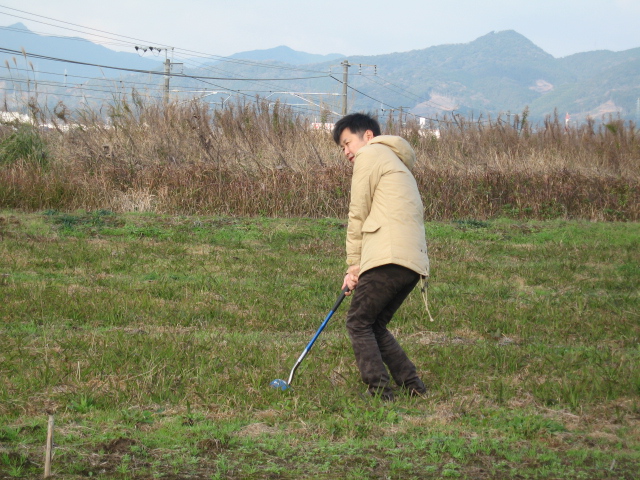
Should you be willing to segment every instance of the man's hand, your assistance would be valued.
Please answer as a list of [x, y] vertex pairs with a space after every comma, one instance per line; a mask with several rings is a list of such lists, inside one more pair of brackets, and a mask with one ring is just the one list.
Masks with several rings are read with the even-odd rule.
[[351, 265], [348, 269], [343, 281], [342, 290], [346, 287], [349, 289], [349, 293], [346, 293], [346, 295], [350, 295], [352, 291], [356, 288], [358, 281], [360, 268], [359, 265]]

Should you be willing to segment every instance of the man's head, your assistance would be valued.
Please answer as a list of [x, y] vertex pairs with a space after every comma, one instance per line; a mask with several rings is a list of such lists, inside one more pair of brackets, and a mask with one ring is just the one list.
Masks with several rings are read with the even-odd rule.
[[381, 130], [378, 123], [375, 119], [368, 115], [360, 113], [346, 115], [336, 123], [333, 130], [333, 138], [336, 144], [342, 148], [345, 155], [350, 162], [353, 162], [355, 155], [360, 148], [368, 143], [369, 140], [381, 134]]

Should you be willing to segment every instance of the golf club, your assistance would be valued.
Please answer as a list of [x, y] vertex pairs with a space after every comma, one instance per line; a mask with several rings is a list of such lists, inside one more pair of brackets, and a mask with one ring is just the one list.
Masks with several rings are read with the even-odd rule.
[[290, 388], [295, 372], [310, 350], [318, 337], [342, 302], [349, 291], [348, 287], [346, 287], [342, 290], [341, 294], [311, 340], [307, 345], [291, 370], [288, 380], [278, 379], [273, 380], [269, 385], [273, 388], [280, 389], [284, 391]]

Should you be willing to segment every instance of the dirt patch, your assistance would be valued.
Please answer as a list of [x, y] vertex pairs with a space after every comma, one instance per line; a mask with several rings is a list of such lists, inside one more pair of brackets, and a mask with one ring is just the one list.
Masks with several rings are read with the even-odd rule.
[[255, 417], [258, 419], [271, 419], [275, 418], [279, 416], [279, 412], [278, 411], [271, 408], [269, 408], [269, 409], [257, 412], [256, 411]]
[[228, 442], [226, 439], [210, 438], [202, 440], [197, 443], [197, 447], [200, 452], [210, 454], [214, 453], [218, 453], [227, 449], [228, 447]]
[[186, 251], [189, 255], [193, 255], [200, 256], [210, 255], [213, 250], [212, 246], [204, 244], [197, 244], [199, 245], [190, 246], [186, 247]]
[[245, 437], [256, 437], [261, 435], [270, 434], [278, 434], [278, 429], [274, 427], [267, 425], [264, 423], [254, 423], [244, 427], [238, 432], [238, 436]]
[[554, 88], [553, 84], [550, 83], [545, 80], [541, 79], [537, 79], [535, 83], [535, 86], [530, 86], [529, 89], [533, 90], [539, 93], [545, 93], [553, 90]]
[[100, 444], [98, 447], [98, 451], [103, 451], [108, 454], [125, 454], [130, 453], [131, 446], [135, 445], [138, 443], [134, 440], [121, 437], [111, 441], [107, 443]]
[[466, 330], [457, 330], [449, 334], [445, 334], [438, 332], [425, 331], [416, 333], [409, 336], [409, 338], [417, 338], [417, 342], [422, 345], [447, 345], [451, 344], [456, 345], [471, 345], [476, 343], [483, 338], [479, 333]]

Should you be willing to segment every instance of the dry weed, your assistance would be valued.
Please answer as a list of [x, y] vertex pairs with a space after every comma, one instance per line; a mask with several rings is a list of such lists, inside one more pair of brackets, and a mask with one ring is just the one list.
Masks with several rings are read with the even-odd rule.
[[[147, 104], [134, 95], [131, 100], [109, 105], [107, 122], [95, 111], [80, 111], [61, 119], [51, 114], [54, 129], [39, 132], [38, 152], [46, 152], [46, 162], [23, 144], [24, 158], [0, 162], [0, 207], [31, 211], [46, 209], [74, 210], [79, 209], [195, 214], [331, 217], [346, 217], [351, 172], [328, 132], [311, 129], [309, 123], [282, 105], [259, 101], [212, 110], [208, 105], [197, 102], [167, 105]], [[413, 124], [402, 128], [388, 123], [386, 133], [400, 133], [412, 143], [418, 156], [415, 174], [424, 199], [426, 219], [511, 217], [520, 218], [584, 218], [594, 220], [636, 220], [640, 218], [640, 141], [634, 124], [617, 120], [591, 121], [578, 128], [565, 129], [556, 115], [534, 129], [524, 114], [509, 125], [500, 118], [486, 122], [472, 122], [457, 117], [439, 122], [440, 137], [425, 135]], [[17, 141], [12, 126], [1, 126], [0, 144]]]

